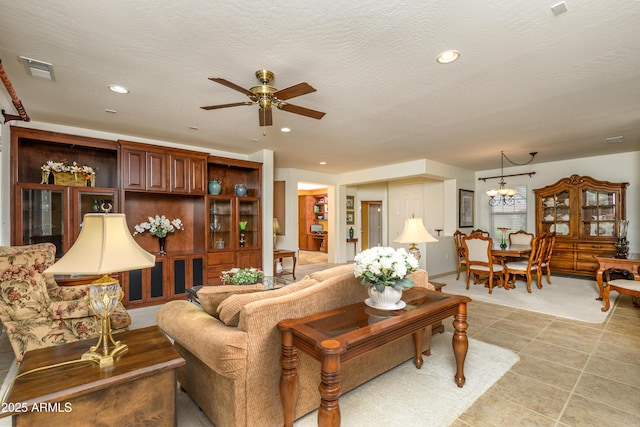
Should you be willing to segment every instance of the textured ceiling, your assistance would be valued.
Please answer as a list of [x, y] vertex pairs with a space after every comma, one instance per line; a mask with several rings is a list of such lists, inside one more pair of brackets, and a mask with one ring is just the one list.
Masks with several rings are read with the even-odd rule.
[[[423, 158], [474, 170], [499, 168], [501, 149], [514, 161], [527, 161], [529, 151], [537, 151], [536, 163], [640, 150], [640, 0], [566, 0], [568, 11], [555, 17], [549, 7], [558, 1], [505, 0], [379, 1], [298, 1], [276, 2], [203, 0], [94, 2], [83, 0], [49, 1], [4, 1], [0, 18], [0, 60], [32, 120], [62, 124], [245, 154], [262, 149], [274, 150], [276, 166], [338, 173]], [[220, 76], [248, 89], [258, 83], [253, 73], [262, 67], [273, 71], [278, 90], [305, 81], [318, 91], [292, 99], [290, 103], [328, 113], [321, 121], [278, 110], [273, 111], [273, 127], [259, 128], [257, 105], [205, 111], [199, 106], [246, 101], [244, 95], [207, 79]], [[53, 64], [56, 78], [54, 82], [28, 76], [18, 57], [24, 56]], [[444, 66], [435, 62], [436, 54], [447, 49], [460, 50], [459, 61]], [[122, 84], [132, 91], [125, 96], [108, 91], [108, 84]], [[606, 144], [606, 137], [625, 136], [622, 144]], [[278, 131], [283, 125], [294, 129], [288, 135]]]

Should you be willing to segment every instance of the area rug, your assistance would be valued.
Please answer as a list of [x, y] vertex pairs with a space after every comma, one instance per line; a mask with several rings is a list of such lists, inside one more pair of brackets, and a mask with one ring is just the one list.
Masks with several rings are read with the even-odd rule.
[[456, 280], [456, 274], [435, 278], [429, 280], [446, 284], [442, 291], [446, 293], [466, 295], [475, 300], [513, 307], [517, 308], [590, 323], [601, 323], [605, 321], [608, 313], [613, 311], [615, 300], [618, 296], [611, 295], [612, 308], [606, 313], [602, 312], [603, 302], [595, 299], [600, 295], [597, 283], [594, 279], [586, 278], [579, 278], [551, 275], [551, 286], [546, 281], [546, 276], [542, 281], [543, 289], [538, 289], [534, 278], [531, 285], [532, 293], [527, 293], [526, 284], [522, 281], [517, 281], [515, 289], [506, 290], [494, 287], [492, 294], [488, 294], [488, 289], [483, 285], [474, 285], [471, 278], [470, 289], [466, 291], [466, 279], [461, 271], [460, 279]]
[[304, 251], [300, 250], [298, 253], [297, 262], [298, 265], [303, 265], [321, 263], [328, 263], [328, 254], [323, 252], [317, 251]]
[[[511, 368], [519, 359], [518, 355], [512, 351], [473, 339], [469, 339], [469, 348], [465, 363], [465, 371], [466, 382], [463, 388], [458, 388], [454, 381], [455, 361], [452, 350], [452, 332], [435, 335], [432, 339], [431, 356], [424, 358], [424, 365], [420, 370], [416, 369], [411, 360], [373, 379], [340, 397], [341, 425], [352, 427], [428, 426], [433, 427], [447, 427], [455, 420]], [[317, 426], [317, 409], [294, 422], [294, 427], [306, 427]]]

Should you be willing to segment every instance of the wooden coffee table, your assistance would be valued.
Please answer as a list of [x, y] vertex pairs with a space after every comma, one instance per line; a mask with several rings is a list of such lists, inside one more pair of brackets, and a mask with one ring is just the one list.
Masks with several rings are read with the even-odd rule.
[[[156, 326], [114, 334], [114, 339], [122, 341], [129, 349], [117, 357], [112, 370], [102, 370], [94, 363], [86, 361], [30, 373], [17, 379], [3, 406], [13, 412], [2, 413], [2, 417], [13, 415], [13, 426], [137, 425], [176, 426], [176, 369], [185, 364], [185, 360], [176, 352], [171, 343]], [[79, 359], [98, 339], [93, 339], [26, 352], [18, 374], [42, 367]]]
[[[453, 352], [455, 356], [457, 370], [454, 377], [456, 383], [460, 388], [465, 384], [464, 363], [468, 347], [466, 313], [466, 304], [472, 300], [465, 296], [454, 295], [414, 288], [404, 292], [402, 300], [408, 304], [405, 309], [384, 312], [368, 307], [363, 302], [297, 319], [289, 319], [279, 322], [278, 326], [282, 334], [282, 346], [280, 392], [284, 414], [284, 426], [291, 427], [298, 393], [297, 354], [298, 348], [321, 362], [321, 382], [319, 387], [321, 399], [318, 415], [318, 426], [340, 426], [339, 396], [340, 392], [340, 364], [412, 333], [415, 346], [414, 364], [419, 370], [423, 363], [421, 348], [427, 326], [454, 315]], [[382, 316], [386, 318], [369, 325], [370, 315], [377, 320]]]

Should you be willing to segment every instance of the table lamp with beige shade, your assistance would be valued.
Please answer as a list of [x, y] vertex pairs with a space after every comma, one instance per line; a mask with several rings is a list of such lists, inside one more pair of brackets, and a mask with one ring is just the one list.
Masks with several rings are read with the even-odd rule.
[[422, 218], [414, 218], [412, 215], [412, 218], [406, 219], [402, 233], [393, 241], [397, 243], [407, 243], [411, 245], [408, 251], [411, 254], [419, 261], [421, 257], [420, 251], [416, 244], [420, 243], [437, 242], [438, 240], [431, 235], [425, 228], [422, 221]]
[[115, 355], [127, 350], [127, 345], [113, 339], [111, 332], [110, 316], [123, 297], [123, 292], [118, 281], [108, 275], [113, 273], [152, 267], [155, 263], [155, 256], [146, 251], [137, 244], [128, 228], [124, 214], [96, 213], [85, 215], [81, 231], [75, 243], [60, 260], [47, 269], [46, 274], [103, 275], [102, 277], [90, 284], [89, 295], [91, 308], [101, 320], [101, 332], [97, 344], [82, 356], [82, 360], [95, 360], [102, 367], [113, 366]]

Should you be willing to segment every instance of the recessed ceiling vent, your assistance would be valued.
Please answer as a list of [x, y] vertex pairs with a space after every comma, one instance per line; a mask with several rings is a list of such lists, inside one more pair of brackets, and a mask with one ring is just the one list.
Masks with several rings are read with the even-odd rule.
[[21, 56], [20, 58], [24, 65], [27, 73], [32, 76], [48, 80], [55, 81], [55, 78], [52, 64]]
[[551, 6], [551, 9], [554, 15], [557, 16], [565, 12], [567, 12], [568, 9], [565, 2], [563, 1]]
[[610, 144], [613, 144], [620, 143], [624, 142], [624, 137], [622, 136], [618, 136], [614, 137], [611, 137], [606, 139], [606, 142]]

